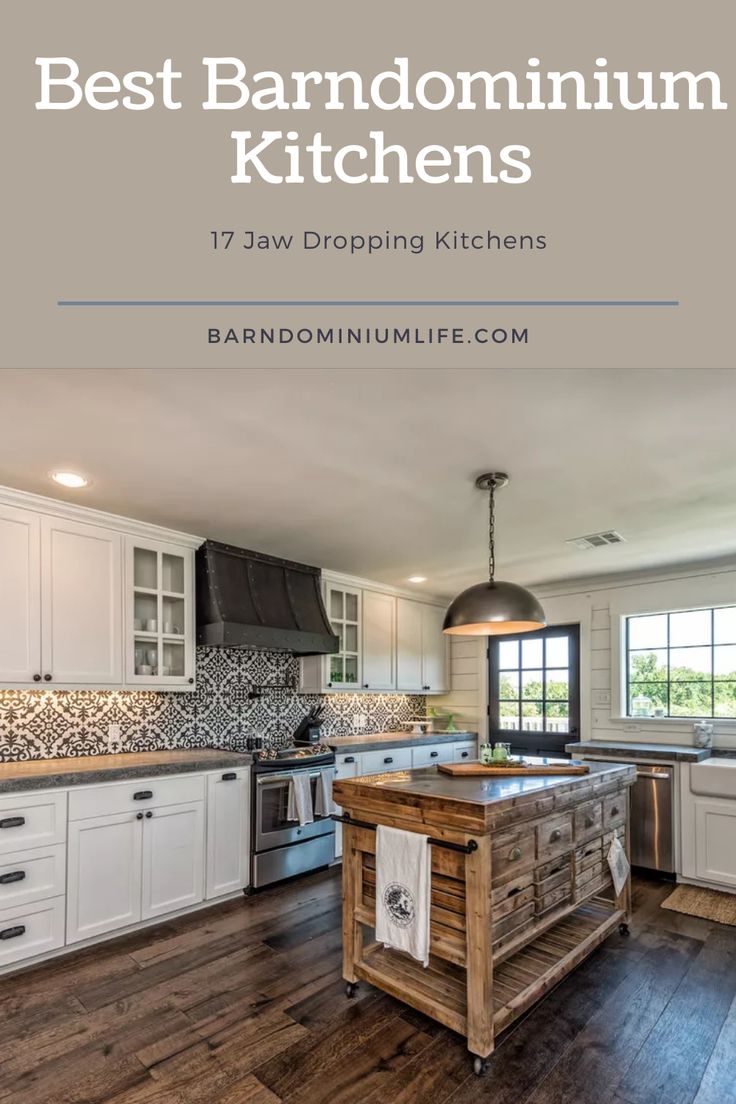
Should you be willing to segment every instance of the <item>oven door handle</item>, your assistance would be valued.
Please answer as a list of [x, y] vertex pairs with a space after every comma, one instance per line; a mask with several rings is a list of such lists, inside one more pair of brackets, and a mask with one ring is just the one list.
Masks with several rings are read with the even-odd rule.
[[[272, 783], [278, 783], [289, 782], [295, 775], [307, 773], [304, 771], [297, 771], [286, 774], [266, 774], [257, 776], [257, 785], [260, 786]], [[308, 773], [310, 778], [318, 778], [321, 772], [316, 771]]]

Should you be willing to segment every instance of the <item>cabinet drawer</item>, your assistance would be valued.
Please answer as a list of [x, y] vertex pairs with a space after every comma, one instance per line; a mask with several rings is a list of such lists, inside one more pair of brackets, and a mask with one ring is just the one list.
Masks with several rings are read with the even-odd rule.
[[535, 881], [535, 889], [537, 897], [540, 898], [546, 894], [559, 887], [565, 885], [570, 885], [572, 880], [572, 864], [568, 858], [563, 865], [558, 869], [548, 874], [547, 877]]
[[4, 967], [31, 957], [41, 955], [64, 945], [64, 922], [65, 900], [63, 896], [44, 901], [0, 910], [0, 967]]
[[619, 792], [605, 798], [603, 802], [603, 826], [606, 831], [624, 824], [626, 817], [626, 806], [627, 798], [625, 793]]
[[535, 835], [534, 830], [525, 829], [517, 832], [510, 832], [498, 837], [494, 843], [492, 851], [492, 879], [494, 884], [515, 876], [516, 873], [533, 864], [535, 859]]
[[361, 755], [361, 774], [365, 775], [411, 769], [412, 763], [412, 748], [399, 748], [385, 751], [381, 750], [370, 752], [366, 752]]
[[412, 748], [412, 767], [419, 768], [452, 761], [452, 744], [432, 744], [434, 745], [420, 746]]
[[533, 901], [535, 896], [535, 888], [533, 884], [529, 884], [524, 889], [516, 889], [496, 904], [492, 905], [492, 920], [494, 923], [511, 913]]
[[477, 757], [477, 750], [475, 742], [468, 742], [466, 743], [460, 743], [453, 745], [453, 755], [452, 757], [454, 762], [469, 761], [474, 761]]
[[69, 817], [71, 821], [164, 805], [183, 804], [205, 799], [205, 779], [203, 774], [186, 775], [141, 779], [131, 782], [89, 786], [82, 786], [69, 794]]
[[355, 777], [359, 772], [359, 755], [352, 753], [348, 753], [335, 756], [335, 778], [346, 778]]
[[572, 887], [569, 881], [566, 883], [536, 898], [536, 912], [538, 916], [542, 916], [554, 908], [558, 908], [567, 903], [572, 897]]
[[515, 910], [499, 920], [492, 923], [492, 938], [494, 942], [504, 936], [516, 931], [524, 925], [528, 923], [535, 913], [535, 905], [533, 901]]
[[557, 855], [568, 852], [572, 849], [573, 837], [573, 819], [571, 813], [537, 826], [537, 859], [543, 862]]
[[15, 906], [26, 905], [36, 901], [65, 894], [66, 850], [64, 843], [42, 848], [4, 854], [0, 859], [0, 910]]
[[553, 859], [546, 863], [540, 864], [536, 866], [533, 873], [535, 882], [540, 883], [544, 882], [547, 878], [556, 874], [562, 870], [570, 868], [572, 861], [572, 854], [564, 854]]
[[533, 873], [530, 869], [511, 879], [507, 879], [503, 884], [492, 890], [491, 899], [493, 907], [519, 894], [533, 884]]
[[67, 797], [65, 792], [40, 793], [22, 793], [0, 797], [0, 855], [32, 848], [62, 843], [66, 840], [66, 819]]
[[575, 841], [579, 843], [593, 836], [600, 835], [602, 830], [602, 801], [592, 801], [579, 806], [574, 812]]

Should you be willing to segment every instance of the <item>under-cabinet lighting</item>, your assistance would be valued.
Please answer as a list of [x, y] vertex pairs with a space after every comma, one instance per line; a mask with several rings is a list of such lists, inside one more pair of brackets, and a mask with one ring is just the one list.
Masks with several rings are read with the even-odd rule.
[[408, 582], [417, 584], [427, 582], [427, 577], [420, 575], [413, 575], [408, 578]]

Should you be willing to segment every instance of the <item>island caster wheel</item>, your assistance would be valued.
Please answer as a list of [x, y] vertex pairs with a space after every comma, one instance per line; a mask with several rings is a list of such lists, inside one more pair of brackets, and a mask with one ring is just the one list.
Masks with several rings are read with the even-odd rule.
[[630, 929], [628, 923], [622, 922], [619, 926], [619, 932], [621, 936], [629, 937], [630, 933]]
[[473, 1071], [476, 1076], [482, 1076], [486, 1071], [488, 1065], [488, 1061], [476, 1056], [473, 1061]]
[[358, 986], [358, 984], [354, 982], [346, 982], [346, 997], [349, 999], [354, 999]]

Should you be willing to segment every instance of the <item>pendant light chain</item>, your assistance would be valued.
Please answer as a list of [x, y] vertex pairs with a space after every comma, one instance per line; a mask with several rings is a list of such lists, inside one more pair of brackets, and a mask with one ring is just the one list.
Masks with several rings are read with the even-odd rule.
[[494, 506], [495, 484], [492, 482], [489, 491], [489, 581], [493, 584], [495, 575], [495, 510]]

